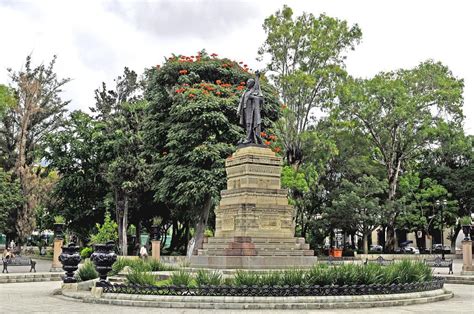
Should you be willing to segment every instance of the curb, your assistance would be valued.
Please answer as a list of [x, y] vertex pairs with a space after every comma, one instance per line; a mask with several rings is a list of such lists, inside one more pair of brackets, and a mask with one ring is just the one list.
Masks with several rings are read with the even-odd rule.
[[0, 276], [0, 284], [12, 283], [33, 282], [56, 281], [61, 281], [63, 273], [34, 273], [20, 274], [8, 274]]
[[183, 308], [206, 309], [231, 309], [235, 310], [256, 309], [308, 309], [365, 308], [399, 306], [428, 303], [446, 300], [453, 297], [453, 293], [444, 288], [432, 291], [387, 295], [343, 296], [319, 297], [222, 297], [168, 296], [113, 294], [109, 293], [103, 294], [101, 298], [94, 298], [88, 293], [63, 292], [62, 298], [77, 301], [81, 300], [85, 303], [104, 304], [126, 306], [163, 308]]

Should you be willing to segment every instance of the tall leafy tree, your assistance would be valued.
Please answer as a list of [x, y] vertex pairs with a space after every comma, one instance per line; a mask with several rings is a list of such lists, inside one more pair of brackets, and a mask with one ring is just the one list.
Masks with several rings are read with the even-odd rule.
[[[240, 66], [237, 62], [201, 52], [192, 57], [176, 56], [171, 58], [161, 67], [148, 70], [148, 85], [145, 95], [150, 104], [150, 116], [147, 129], [147, 139], [154, 162], [154, 180], [153, 187], [156, 199], [168, 205], [175, 217], [181, 217], [185, 225], [192, 223], [194, 227], [194, 237], [188, 250], [189, 255], [200, 245], [208, 221], [209, 213], [218, 200], [219, 194], [225, 185], [224, 161], [235, 149], [237, 143], [243, 136], [243, 130], [238, 124], [236, 109], [246, 80], [251, 77], [246, 67]], [[279, 107], [276, 91], [263, 80], [262, 87], [266, 102], [263, 108], [263, 128], [267, 127], [278, 117]]]
[[332, 112], [340, 118], [354, 121], [357, 128], [369, 136], [374, 150], [374, 156], [386, 169], [386, 177], [389, 187], [387, 198], [388, 202], [392, 204], [392, 211], [387, 220], [387, 241], [388, 249], [392, 250], [395, 244], [394, 229], [399, 212], [393, 202], [396, 198], [400, 174], [407, 169], [409, 162], [420, 155], [423, 149], [436, 142], [439, 137], [440, 124], [448, 120], [454, 125], [460, 126], [463, 118], [462, 111], [462, 102], [463, 81], [455, 77], [445, 65], [431, 61], [427, 61], [412, 69], [377, 74], [374, 78], [366, 80], [357, 79], [348, 81], [340, 93], [340, 106]]
[[48, 169], [59, 173], [59, 179], [52, 192], [52, 200], [49, 206], [49, 213], [60, 214], [66, 218], [69, 230], [74, 231], [83, 241], [88, 237], [95, 223], [100, 221], [108, 204], [107, 197], [109, 190], [103, 175], [103, 165], [107, 160], [103, 150], [105, 143], [104, 132], [104, 126], [96, 121], [89, 115], [80, 111], [73, 111], [68, 119], [61, 132], [47, 136], [44, 158], [48, 161]]
[[50, 63], [46, 65], [42, 64], [34, 68], [29, 55], [22, 70], [18, 71], [9, 70], [16, 101], [15, 105], [4, 115], [0, 128], [2, 138], [0, 142], [5, 145], [2, 150], [8, 150], [9, 157], [4, 160], [15, 163], [7, 163], [7, 171], [11, 166], [19, 180], [23, 196], [26, 200], [23, 206], [19, 208], [16, 214], [16, 230], [20, 241], [32, 232], [34, 228], [34, 212], [35, 202], [32, 192], [34, 188], [32, 184], [35, 180], [34, 163], [38, 161], [39, 153], [46, 135], [55, 132], [62, 126], [65, 107], [69, 102], [61, 99], [60, 94], [64, 86], [70, 79], [59, 79], [54, 71], [56, 59], [55, 55]]
[[22, 207], [25, 201], [23, 196], [21, 192], [21, 188], [18, 180], [13, 178], [12, 173], [6, 172], [0, 167], [0, 232], [5, 234], [10, 235], [15, 233], [15, 218], [17, 211], [17, 209]]
[[311, 115], [315, 108], [324, 107], [333, 102], [335, 87], [345, 77], [344, 62], [347, 50], [353, 49], [360, 40], [362, 35], [360, 28], [356, 25], [350, 26], [347, 22], [330, 17], [323, 14], [318, 17], [306, 13], [294, 18], [292, 9], [285, 5], [282, 9], [265, 19], [263, 27], [268, 36], [259, 51], [260, 56], [269, 56], [270, 60], [267, 67], [284, 103], [290, 110], [286, 111], [281, 119], [276, 125], [275, 130], [284, 147], [288, 163], [296, 167], [303, 161], [302, 135], [310, 124]]

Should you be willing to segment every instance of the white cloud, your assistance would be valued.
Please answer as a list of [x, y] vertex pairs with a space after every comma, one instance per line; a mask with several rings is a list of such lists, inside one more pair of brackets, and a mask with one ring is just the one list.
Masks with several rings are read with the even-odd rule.
[[[265, 17], [282, 7], [284, 1], [180, 0], [170, 1], [40, 1], [21, 2], [0, 0], [0, 24], [2, 44], [0, 51], [0, 83], [8, 83], [6, 68], [20, 69], [27, 54], [32, 53], [34, 63], [48, 62], [54, 53], [58, 55], [57, 70], [60, 77], [70, 77], [74, 80], [66, 86], [65, 97], [72, 99], [70, 109], [86, 109], [94, 103], [93, 92], [104, 81], [110, 84], [126, 65], [140, 73], [145, 68], [161, 63], [172, 52], [191, 55], [204, 48], [210, 52], [248, 63], [253, 68], [264, 68], [255, 59], [258, 48], [264, 41], [265, 35], [261, 26]], [[315, 1], [286, 1], [299, 14], [304, 11], [318, 15], [323, 12], [362, 26], [363, 40], [356, 50], [348, 54], [347, 69], [354, 76], [370, 77], [378, 72], [404, 68], [410, 68], [427, 59], [439, 60], [448, 66], [455, 75], [465, 79], [465, 99], [466, 129], [469, 134], [474, 134], [474, 62], [472, 58], [474, 51], [470, 32], [474, 27], [469, 1], [418, 1], [321, 0]]]

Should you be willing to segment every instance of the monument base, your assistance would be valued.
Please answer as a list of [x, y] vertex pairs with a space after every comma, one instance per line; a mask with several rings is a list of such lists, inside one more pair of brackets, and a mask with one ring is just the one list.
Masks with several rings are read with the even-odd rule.
[[191, 267], [198, 268], [221, 269], [262, 269], [260, 270], [269, 269], [302, 268], [311, 268], [317, 261], [317, 257], [313, 256], [211, 256], [197, 255], [190, 258]]

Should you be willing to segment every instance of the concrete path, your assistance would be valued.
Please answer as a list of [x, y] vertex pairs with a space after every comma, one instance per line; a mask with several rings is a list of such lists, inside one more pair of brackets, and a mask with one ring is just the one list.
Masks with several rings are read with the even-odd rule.
[[[209, 313], [266, 313], [270, 314], [283, 313], [292, 313], [296, 311], [277, 311], [273, 310], [269, 311], [246, 311], [198, 310], [156, 309], [112, 306], [114, 305], [88, 304], [74, 301], [58, 296], [53, 295], [52, 291], [59, 288], [62, 283], [56, 282], [39, 282], [37, 283], [16, 283], [0, 285], [0, 313], [105, 313], [109, 312], [118, 313]], [[446, 288], [454, 292], [455, 296], [450, 300], [428, 304], [405, 306], [407, 307], [396, 307], [350, 310], [312, 311], [298, 311], [298, 313], [413, 313], [471, 313], [474, 306], [474, 286], [470, 285], [446, 285]]]

